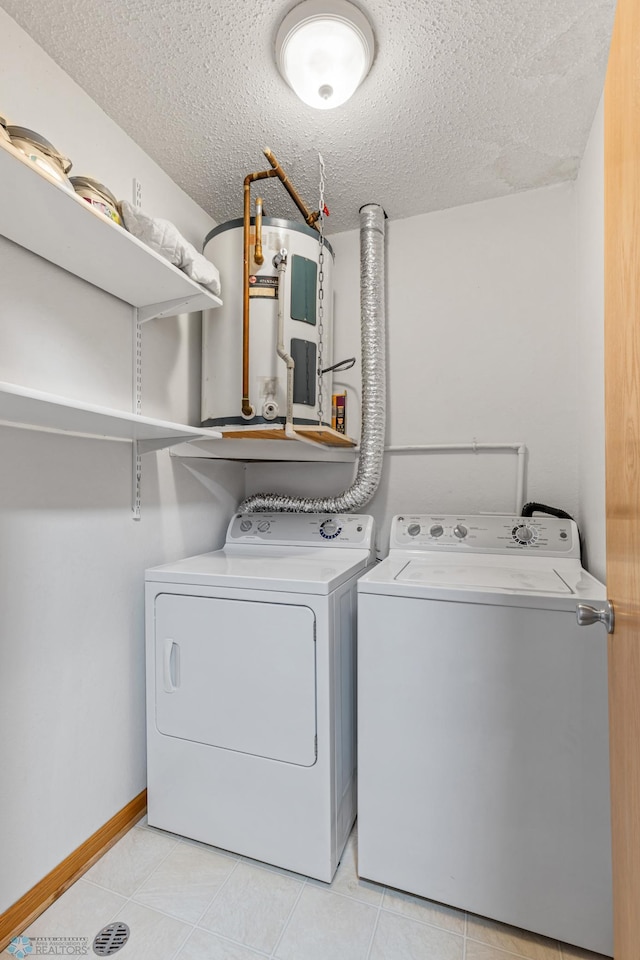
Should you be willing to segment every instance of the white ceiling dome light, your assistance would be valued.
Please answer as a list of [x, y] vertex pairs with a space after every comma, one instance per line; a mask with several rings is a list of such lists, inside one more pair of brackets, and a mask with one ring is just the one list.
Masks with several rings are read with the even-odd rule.
[[318, 109], [330, 109], [341, 105], [349, 99], [366, 76], [372, 64], [374, 53], [374, 35], [368, 20], [360, 10], [347, 0], [304, 0], [287, 15], [280, 26], [276, 39], [276, 57], [280, 72], [303, 102]]

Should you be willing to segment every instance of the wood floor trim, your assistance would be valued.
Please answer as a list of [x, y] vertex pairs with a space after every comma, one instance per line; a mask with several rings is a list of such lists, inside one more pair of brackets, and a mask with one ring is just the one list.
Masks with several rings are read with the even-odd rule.
[[6, 949], [11, 940], [18, 935], [56, 900], [121, 838], [146, 812], [148, 791], [144, 790], [117, 813], [5, 912], [0, 917], [0, 952]]

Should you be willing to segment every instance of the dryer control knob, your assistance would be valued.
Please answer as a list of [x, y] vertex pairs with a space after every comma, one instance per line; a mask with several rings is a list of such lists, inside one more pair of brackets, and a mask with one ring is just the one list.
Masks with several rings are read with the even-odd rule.
[[258, 524], [257, 528], [259, 532], [268, 532], [270, 529], [270, 522], [268, 521], [260, 521]]
[[431, 537], [438, 538], [442, 536], [444, 532], [444, 528], [439, 524], [435, 524], [431, 526], [429, 533], [430, 532]]
[[408, 536], [415, 537], [419, 535], [421, 531], [421, 526], [417, 523], [412, 523], [408, 526], [407, 530]]
[[336, 520], [328, 519], [321, 524], [320, 529], [321, 536], [326, 539], [334, 539], [341, 533], [342, 529]]
[[252, 528], [253, 522], [247, 519], [243, 519], [240, 524], [240, 530], [243, 532], [249, 532]]
[[468, 533], [468, 529], [462, 524], [457, 524], [453, 531], [455, 537], [461, 540], [465, 538]]

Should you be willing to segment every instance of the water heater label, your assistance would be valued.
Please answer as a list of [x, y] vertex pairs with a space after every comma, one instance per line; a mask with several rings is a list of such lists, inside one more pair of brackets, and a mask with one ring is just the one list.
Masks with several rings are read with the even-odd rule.
[[275, 276], [249, 275], [249, 298], [269, 298], [278, 299], [278, 294], [279, 278]]

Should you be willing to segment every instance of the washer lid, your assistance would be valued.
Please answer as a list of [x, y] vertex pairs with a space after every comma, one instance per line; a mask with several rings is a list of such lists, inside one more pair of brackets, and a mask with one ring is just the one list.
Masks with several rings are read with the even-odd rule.
[[249, 547], [243, 552], [224, 549], [146, 570], [146, 581], [198, 585], [212, 587], [237, 588], [311, 594], [328, 594], [352, 576], [366, 569], [370, 561], [368, 550], [351, 549], [347, 550], [329, 547], [313, 548], [275, 547]]
[[579, 560], [543, 557], [518, 558], [511, 556], [472, 554], [461, 556], [444, 553], [416, 556], [415, 552], [397, 550], [358, 579], [358, 594], [374, 594], [419, 599], [571, 611], [575, 613], [576, 602], [606, 601], [606, 588], [582, 568]]
[[574, 593], [554, 568], [530, 569], [521, 564], [511, 567], [458, 563], [441, 563], [420, 559], [408, 563], [394, 578], [398, 582], [402, 582], [469, 590], [494, 590], [518, 593], [561, 594], [559, 595]]

